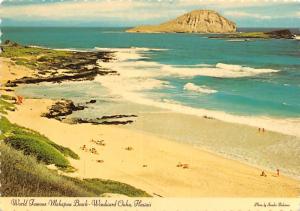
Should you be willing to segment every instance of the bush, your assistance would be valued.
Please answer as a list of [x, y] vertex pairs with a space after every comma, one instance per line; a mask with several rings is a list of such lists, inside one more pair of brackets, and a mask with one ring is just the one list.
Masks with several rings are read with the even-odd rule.
[[16, 108], [15, 107], [12, 103], [10, 103], [4, 100], [3, 99], [1, 95], [0, 102], [0, 113], [4, 114], [8, 114], [7, 113], [6, 111], [8, 110], [12, 111]]
[[9, 137], [5, 138], [5, 143], [10, 144], [14, 149], [24, 151], [22, 152], [26, 155], [32, 155], [36, 157], [38, 161], [41, 161], [47, 164], [55, 164], [56, 166], [63, 167], [67, 167], [69, 164], [68, 160], [64, 157], [62, 153], [60, 153], [57, 149], [50, 145], [41, 138], [32, 136], [25, 134], [21, 134], [23, 135], [16, 134], [18, 135], [13, 135]]
[[84, 179], [82, 182], [81, 180], [78, 184], [78, 180], [73, 181], [78, 185], [85, 188], [93, 191], [93, 192], [101, 194], [106, 193], [116, 193], [132, 197], [146, 197], [150, 195], [146, 193], [147, 192], [135, 188], [129, 185], [122, 183], [110, 180], [94, 179]]

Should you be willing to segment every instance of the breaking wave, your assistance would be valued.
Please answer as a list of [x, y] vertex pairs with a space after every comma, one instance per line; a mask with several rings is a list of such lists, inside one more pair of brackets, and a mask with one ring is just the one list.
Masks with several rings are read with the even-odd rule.
[[[145, 61], [144, 58], [148, 58], [147, 52], [152, 51], [163, 51], [167, 49], [136, 48], [138, 47], [124, 48], [99, 48], [97, 47], [93, 50], [110, 51], [115, 58], [115, 59], [110, 62], [106, 62], [98, 61], [98, 65], [104, 69], [117, 71], [119, 75], [108, 76], [104, 78], [99, 76], [97, 80], [104, 86], [108, 88], [112, 93], [126, 97], [136, 94], [142, 95], [142, 91], [147, 90], [165, 88], [174, 88], [165, 80], [162, 78], [174, 77], [183, 78], [187, 77], [204, 76], [226, 78], [246, 77], [261, 74], [278, 72], [278, 70], [253, 68], [239, 65], [225, 64], [224, 63], [210, 64], [182, 65], [176, 66], [163, 64], [153, 61]], [[206, 94], [213, 94], [219, 91], [214, 90], [204, 86], [198, 86], [192, 83], [187, 83], [184, 87], [185, 90]]]
[[199, 93], [210, 94], [216, 93], [218, 92], [217, 90], [209, 89], [208, 87], [204, 86], [198, 86], [192, 83], [188, 83], [184, 85], [184, 90], [187, 90]]

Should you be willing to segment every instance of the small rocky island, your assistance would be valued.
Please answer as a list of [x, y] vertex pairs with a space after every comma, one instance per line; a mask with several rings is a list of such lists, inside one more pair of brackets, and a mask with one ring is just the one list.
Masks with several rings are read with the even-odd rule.
[[127, 32], [139, 33], [231, 33], [236, 32], [236, 24], [222, 16], [216, 12], [211, 10], [195, 10], [185, 14], [173, 20], [163, 23], [159, 25], [152, 25], [140, 26], [127, 30]]
[[211, 36], [208, 38], [219, 38], [224, 39], [222, 38], [233, 39], [246, 39], [245, 42], [248, 39], [296, 39], [296, 37], [291, 31], [287, 29], [282, 29], [284, 30], [279, 30], [267, 32], [244, 32], [236, 33], [224, 34]]

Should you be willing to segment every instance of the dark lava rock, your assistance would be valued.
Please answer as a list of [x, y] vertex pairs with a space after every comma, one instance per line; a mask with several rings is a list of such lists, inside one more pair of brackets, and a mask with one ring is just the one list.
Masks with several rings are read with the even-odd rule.
[[[49, 108], [48, 112], [41, 115], [44, 117], [57, 119], [58, 120], [65, 123], [72, 124], [90, 123], [94, 125], [123, 125], [130, 124], [134, 122], [133, 120], [111, 120], [113, 119], [117, 119], [133, 117], [137, 117], [137, 115], [118, 115], [104, 116], [100, 118], [91, 119], [83, 118], [68, 118], [67, 116], [73, 113], [73, 111], [83, 110], [84, 109], [88, 107], [81, 105], [76, 105], [70, 100], [63, 100], [57, 102]], [[97, 101], [95, 100], [91, 100], [87, 103], [94, 103]]]
[[[40, 57], [37, 56], [24, 63], [31, 65], [33, 70], [35, 71], [35, 77], [25, 77], [11, 81], [7, 82], [4, 86], [10, 87], [14, 87], [20, 84], [27, 84], [45, 82], [60, 83], [64, 81], [77, 81], [94, 80], [97, 75], [101, 75], [101, 76], [114, 74], [115, 75], [119, 75], [116, 71], [105, 69], [99, 66], [98, 65], [98, 61], [109, 62], [113, 57], [111, 53], [102, 51], [88, 52], [68, 52], [68, 54], [62, 56], [54, 52], [50, 54], [50, 53], [45, 52], [46, 55], [43, 55], [43, 50], [41, 50]], [[27, 47], [11, 41], [7, 39], [2, 47], [17, 46], [21, 49]], [[45, 76], [46, 72], [50, 75]], [[29, 55], [32, 52], [28, 52]]]
[[4, 43], [4, 45], [16, 47], [21, 46], [19, 44], [10, 40], [5, 40]]
[[7, 87], [17, 87], [17, 84], [16, 83], [9, 80], [8, 80], [5, 85]]
[[109, 116], [102, 116], [101, 118], [97, 118], [98, 120], [113, 119], [126, 118], [133, 117], [137, 117], [137, 115], [113, 115]]
[[88, 102], [85, 103], [87, 104], [91, 104], [96, 103], [96, 100], [93, 99]]
[[86, 107], [80, 105], [76, 105], [70, 100], [66, 100], [62, 101], [59, 101], [52, 105], [47, 113], [42, 114], [43, 117], [52, 118], [54, 118], [59, 120], [63, 119], [61, 117], [67, 116], [73, 113], [73, 111], [76, 111], [85, 109]]
[[78, 118], [72, 118], [62, 121], [71, 124], [75, 124], [90, 123], [94, 125], [123, 125], [130, 124], [134, 122], [133, 120], [116, 121], [101, 121], [97, 120], [100, 118], [94, 119]]
[[284, 30], [280, 30], [268, 32], [264, 33], [268, 35], [272, 38], [277, 39], [294, 39], [295, 37], [291, 32], [291, 31], [286, 29]]
[[40, 77], [36, 78], [30, 77], [24, 77], [20, 79], [17, 79], [13, 81], [9, 81], [4, 85], [7, 87], [14, 87], [18, 85], [16, 84], [28, 84], [32, 83], [49, 82], [61, 82], [67, 80], [73, 80], [77, 79], [88, 80], [92, 80], [97, 76], [98, 72], [97, 70], [88, 70], [77, 74], [71, 75], [61, 75], [46, 77]]
[[76, 81], [93, 80], [97, 75], [101, 75], [114, 74], [117, 72], [113, 71], [104, 71], [98, 70], [98, 68], [90, 70], [83, 70], [80, 72], [76, 73], [72, 75], [66, 75], [64, 74], [60, 75], [56, 75], [48, 77], [40, 77], [36, 78], [30, 77], [24, 77], [13, 81], [9, 81], [4, 85], [7, 87], [16, 87], [18, 83], [19, 84], [31, 84], [44, 82], [48, 82], [59, 83], [65, 81]]

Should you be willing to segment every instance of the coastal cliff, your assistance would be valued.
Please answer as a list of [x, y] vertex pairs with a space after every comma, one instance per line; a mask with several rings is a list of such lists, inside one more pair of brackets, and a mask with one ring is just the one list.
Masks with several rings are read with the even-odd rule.
[[159, 25], [152, 25], [140, 26], [127, 30], [127, 32], [131, 32], [138, 33], [136, 32], [147, 33], [229, 33], [236, 32], [236, 25], [234, 22], [230, 21], [222, 16], [216, 12], [211, 10], [195, 10], [185, 14], [173, 20], [163, 23]]

